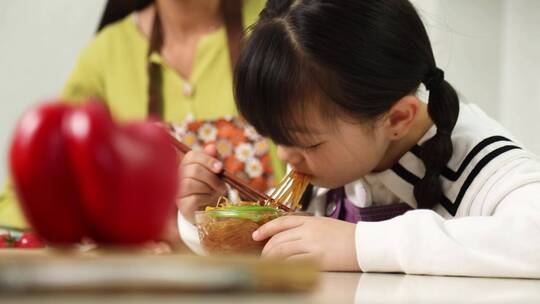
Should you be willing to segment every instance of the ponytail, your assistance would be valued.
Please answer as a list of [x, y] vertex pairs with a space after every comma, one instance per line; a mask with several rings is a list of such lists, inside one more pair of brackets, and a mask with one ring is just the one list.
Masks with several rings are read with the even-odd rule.
[[420, 146], [422, 147], [420, 157], [425, 166], [425, 176], [414, 186], [414, 195], [418, 204], [418, 208], [430, 209], [436, 204], [441, 202], [443, 195], [439, 176], [441, 172], [451, 158], [453, 151], [453, 147], [451, 139], [451, 134], [456, 123], [459, 112], [459, 102], [457, 94], [453, 88], [444, 78], [444, 72], [436, 67], [433, 72], [429, 74], [423, 82], [429, 92], [428, 112], [436, 127], [437, 131], [435, 135]]

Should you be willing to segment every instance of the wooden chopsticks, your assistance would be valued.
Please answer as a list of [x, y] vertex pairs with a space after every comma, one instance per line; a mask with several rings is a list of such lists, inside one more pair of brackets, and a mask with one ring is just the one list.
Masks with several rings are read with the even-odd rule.
[[[255, 202], [260, 202], [264, 204], [268, 201], [272, 201], [271, 197], [255, 189], [237, 177], [227, 170], [223, 169], [219, 176], [227, 183], [234, 188], [237, 189], [244, 198], [249, 199]], [[179, 151], [185, 154], [192, 150], [192, 149], [180, 141], [169, 132], [166, 133], [170, 136], [169, 137], [172, 145]]]

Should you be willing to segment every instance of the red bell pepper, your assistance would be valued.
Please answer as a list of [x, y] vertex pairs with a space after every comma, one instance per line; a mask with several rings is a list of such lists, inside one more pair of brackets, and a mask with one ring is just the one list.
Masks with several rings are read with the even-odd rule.
[[99, 243], [120, 244], [139, 243], [157, 238], [174, 207], [178, 181], [176, 153], [163, 129], [150, 122], [135, 122], [117, 126], [104, 103], [92, 101], [80, 106], [72, 106], [61, 102], [41, 104], [24, 115], [15, 131], [10, 153], [11, 172], [16, 192], [28, 221], [43, 238], [51, 243], [64, 244], [77, 242], [86, 237], [90, 238]]

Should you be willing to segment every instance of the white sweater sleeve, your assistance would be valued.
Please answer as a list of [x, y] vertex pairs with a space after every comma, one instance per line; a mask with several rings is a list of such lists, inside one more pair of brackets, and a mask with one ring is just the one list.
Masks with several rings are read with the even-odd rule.
[[194, 252], [199, 255], [206, 255], [206, 253], [202, 247], [199, 238], [197, 227], [190, 222], [182, 215], [180, 211], [178, 211], [178, 225], [179, 233], [181, 238], [188, 247]]
[[446, 220], [432, 210], [415, 210], [390, 220], [381, 222], [358, 222], [356, 230], [356, 246], [358, 262], [362, 270], [368, 272], [402, 272], [410, 274], [511, 277], [540, 278], [540, 182], [534, 182], [514, 189], [501, 199], [492, 216], [470, 216]]

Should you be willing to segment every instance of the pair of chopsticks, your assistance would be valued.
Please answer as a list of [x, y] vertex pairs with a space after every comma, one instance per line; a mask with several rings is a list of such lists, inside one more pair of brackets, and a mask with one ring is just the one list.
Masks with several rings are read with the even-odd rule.
[[[260, 202], [263, 204], [273, 200], [271, 197], [255, 189], [237, 177], [227, 170], [223, 169], [219, 176], [221, 179], [234, 188], [237, 189], [244, 198], [251, 200], [255, 202]], [[192, 149], [180, 141], [169, 132], [166, 133], [170, 136], [169, 137], [172, 145], [179, 151], [184, 154], [188, 153]]]

